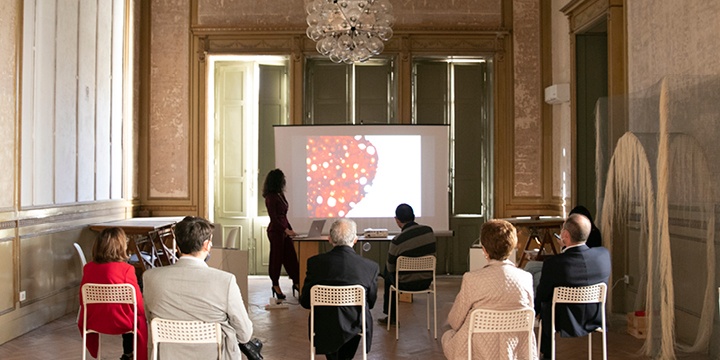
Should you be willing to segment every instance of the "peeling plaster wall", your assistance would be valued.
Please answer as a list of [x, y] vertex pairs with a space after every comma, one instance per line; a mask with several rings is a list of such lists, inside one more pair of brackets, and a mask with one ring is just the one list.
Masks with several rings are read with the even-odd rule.
[[189, 196], [190, 133], [189, 116], [189, 0], [176, 0], [174, 1], [153, 1], [151, 11], [151, 50], [149, 136], [150, 141], [149, 152], [149, 197], [170, 198], [184, 198]]
[[[498, 27], [501, 23], [501, 2], [497, 0], [395, 0], [391, 1], [398, 28], [407, 27], [477, 26]], [[216, 0], [198, 0], [198, 21], [199, 25], [218, 26], [265, 27], [272, 26], [295, 28], [306, 28], [306, 15], [305, 6], [310, 0], [277, 1], [267, 0], [250, 1]]]
[[13, 208], [14, 204], [15, 162], [15, 151], [17, 147], [15, 136], [17, 94], [16, 93], [17, 69], [17, 53], [18, 49], [15, 35], [20, 22], [17, 16], [17, 1], [1, 1], [0, 6], [0, 64], [3, 64], [0, 68], [0, 130], [3, 135], [0, 139], [0, 164], [3, 164], [4, 171], [0, 174], [0, 208]]
[[541, 112], [543, 91], [541, 81], [541, 68], [540, 49], [541, 39], [540, 2], [536, 0], [514, 0], [513, 5], [514, 61], [515, 91], [514, 107], [515, 115], [514, 148], [514, 195], [518, 197], [538, 197], [542, 195], [542, 125]]

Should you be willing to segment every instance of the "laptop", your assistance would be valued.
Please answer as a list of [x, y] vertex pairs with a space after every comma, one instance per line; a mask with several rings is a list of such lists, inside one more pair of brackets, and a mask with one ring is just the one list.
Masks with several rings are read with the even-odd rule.
[[308, 231], [306, 235], [299, 235], [295, 237], [297, 238], [313, 238], [320, 237], [322, 234], [322, 230], [323, 230], [326, 219], [322, 219], [320, 220], [313, 220]]

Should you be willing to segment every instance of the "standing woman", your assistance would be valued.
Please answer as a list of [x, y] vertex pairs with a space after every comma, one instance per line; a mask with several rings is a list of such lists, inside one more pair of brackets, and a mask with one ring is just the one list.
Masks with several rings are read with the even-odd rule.
[[[92, 255], [94, 260], [84, 265], [81, 286], [87, 283], [106, 284], [129, 284], [134, 287], [137, 303], [137, 359], [147, 359], [147, 324], [141, 291], [137, 281], [134, 267], [127, 263], [127, 240], [126, 235], [122, 229], [115, 227], [105, 229], [99, 234], [93, 246]], [[131, 304], [92, 304], [87, 315], [87, 326], [106, 334], [122, 334], [123, 354], [120, 360], [128, 360], [133, 358], [133, 334], [125, 332], [133, 330], [133, 309]], [[98, 358], [99, 338], [97, 333], [87, 334], [87, 349], [93, 357]], [[83, 304], [82, 294], [80, 291], [80, 300], [81, 312], [78, 319], [78, 326], [82, 334], [83, 328]]]
[[265, 180], [262, 193], [270, 219], [267, 232], [270, 243], [269, 275], [272, 282], [272, 294], [279, 299], [286, 299], [279, 285], [279, 278], [281, 270], [281, 266], [284, 265], [287, 272], [293, 283], [292, 289], [294, 295], [299, 289], [299, 266], [292, 239], [296, 234], [293, 230], [287, 219], [288, 203], [285, 197], [284, 192], [286, 184], [286, 179], [284, 173], [279, 169], [274, 169], [269, 172]]

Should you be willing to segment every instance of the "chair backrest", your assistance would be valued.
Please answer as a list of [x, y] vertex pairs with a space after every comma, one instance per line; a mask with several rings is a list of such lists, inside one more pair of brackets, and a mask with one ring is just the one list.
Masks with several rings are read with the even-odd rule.
[[228, 248], [240, 248], [240, 244], [239, 241], [236, 241], [237, 235], [240, 229], [236, 227], [229, 231], [229, 232], [225, 241], [225, 242], [224, 246]]
[[311, 289], [311, 306], [365, 306], [365, 291], [364, 287], [360, 285], [338, 286], [315, 285]]
[[432, 271], [434, 276], [436, 265], [436, 258], [433, 254], [420, 257], [411, 257], [401, 256], [397, 258], [396, 268], [396, 272], [419, 271]]
[[84, 305], [99, 303], [117, 303], [132, 304], [136, 306], [137, 302], [136, 299], [135, 288], [130, 284], [101, 284], [87, 283], [82, 286], [81, 291]]
[[311, 335], [310, 339], [311, 355], [311, 359], [314, 359], [314, 338], [315, 334], [314, 327], [315, 322], [314, 313], [316, 306], [361, 306], [362, 344], [363, 358], [366, 358], [366, 340], [365, 293], [365, 288], [360, 285], [337, 286], [319, 285], [315, 285], [311, 288], [310, 295], [310, 308], [311, 312], [310, 317], [310, 327]]
[[78, 254], [81, 261], [83, 268], [87, 263], [86, 258], [84, 254], [84, 252], [82, 248], [78, 243], [75, 243], [73, 244]]
[[553, 303], [605, 303], [607, 294], [607, 285], [603, 282], [598, 284], [580, 287], [555, 287], [553, 295]]
[[532, 342], [534, 318], [535, 314], [533, 309], [525, 309], [501, 311], [496, 310], [476, 309], [471, 312], [470, 320], [471, 322], [468, 328], [468, 359], [472, 359], [472, 335], [475, 333], [494, 333], [517, 332], [527, 332], [528, 340], [527, 346], [529, 351], [528, 358], [532, 358]]
[[157, 360], [158, 346], [159, 343], [174, 343], [193, 344], [212, 343], [217, 344], [218, 358], [222, 358], [222, 335], [220, 323], [208, 323], [200, 321], [190, 321], [170, 320], [159, 318], [153, 318], [151, 322], [151, 328], [153, 352], [152, 358]]

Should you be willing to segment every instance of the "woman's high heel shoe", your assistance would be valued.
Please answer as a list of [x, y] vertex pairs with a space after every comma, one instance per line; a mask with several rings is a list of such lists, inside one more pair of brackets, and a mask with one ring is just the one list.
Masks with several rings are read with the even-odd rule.
[[[286, 297], [279, 288], [279, 285], [278, 288], [277, 286], [278, 290], [276, 290], [276, 286], [272, 286], [271, 290], [272, 290], [273, 297], [282, 300], [286, 299]], [[278, 291], [279, 290], [281, 291]]]
[[299, 295], [300, 294], [300, 290], [298, 285], [294, 283], [292, 287], [293, 295], [296, 299], [298, 296], [297, 294], [296, 296], [296, 291]]

